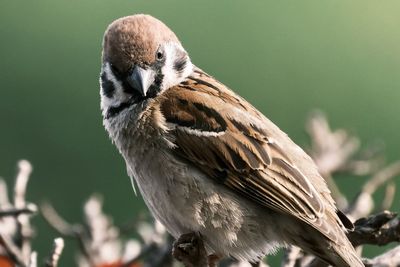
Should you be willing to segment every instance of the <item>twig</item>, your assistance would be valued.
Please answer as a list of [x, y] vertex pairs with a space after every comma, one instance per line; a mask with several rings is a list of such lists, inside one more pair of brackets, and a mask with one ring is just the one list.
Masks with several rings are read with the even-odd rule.
[[53, 243], [53, 249], [48, 259], [46, 260], [45, 265], [47, 267], [57, 267], [59, 259], [64, 247], [64, 240], [61, 238], [56, 238]]
[[350, 136], [343, 129], [332, 131], [325, 116], [320, 112], [314, 112], [310, 117], [307, 123], [306, 128], [311, 140], [311, 149], [310, 153], [316, 164], [321, 174], [325, 179], [331, 191], [333, 197], [337, 203], [339, 209], [345, 209], [348, 205], [346, 197], [341, 192], [332, 177], [332, 174], [336, 171], [342, 168], [350, 161], [349, 159], [353, 156], [360, 146], [359, 140], [357, 138]]
[[[32, 171], [32, 166], [28, 161], [24, 160], [20, 160], [18, 163], [19, 170], [16, 179], [14, 190], [14, 205], [16, 209], [22, 209], [26, 207], [26, 203], [25, 199], [27, 184], [29, 180], [30, 175]], [[16, 242], [20, 249], [25, 262], [29, 262], [31, 254], [31, 245], [30, 241], [33, 235], [33, 231], [30, 225], [29, 215], [25, 214], [21, 214], [15, 218], [17, 219], [18, 234]]]
[[2, 195], [0, 198], [0, 216], [2, 224], [0, 231], [0, 242], [10, 258], [14, 260], [19, 266], [30, 266], [31, 256], [31, 245], [30, 241], [33, 234], [29, 219], [32, 214], [36, 212], [37, 208], [35, 204], [27, 204], [25, 198], [27, 185], [32, 168], [29, 162], [25, 160], [18, 161], [18, 171], [14, 188], [14, 205], [11, 204], [8, 199], [6, 183], [0, 178], [0, 192]]
[[325, 116], [320, 112], [314, 112], [308, 121], [306, 129], [311, 138], [312, 149], [311, 153], [322, 175], [331, 174], [343, 166], [347, 164], [358, 149], [360, 145], [360, 143], [358, 139], [350, 135], [343, 129], [332, 131]]
[[353, 203], [349, 208], [347, 212], [347, 215], [353, 218], [361, 218], [369, 215], [374, 207], [374, 201], [372, 196], [378, 188], [392, 179], [400, 175], [400, 161], [391, 164], [375, 174], [371, 179], [366, 182], [361, 191]]
[[400, 161], [398, 161], [394, 163], [383, 169], [374, 175], [363, 187], [362, 191], [372, 194], [382, 185], [395, 177], [400, 175]]
[[381, 205], [380, 210], [389, 210], [391, 207], [393, 203], [395, 197], [396, 189], [396, 185], [394, 182], [390, 182], [386, 187], [385, 189], [385, 193], [384, 198]]
[[4, 179], [0, 178], [0, 206], [1, 208], [8, 207], [11, 205], [8, 197], [7, 185]]
[[37, 267], [37, 252], [33, 251], [35, 252], [32, 252], [30, 256], [29, 263], [28, 267]]
[[19, 248], [14, 244], [13, 240], [6, 235], [0, 232], [0, 242], [6, 251], [9, 256], [14, 262], [20, 266], [26, 266], [26, 262]]
[[299, 247], [293, 246], [291, 246], [287, 249], [286, 249], [282, 260], [281, 267], [294, 267], [299, 256], [301, 256], [301, 250]]
[[400, 266], [400, 246], [398, 246], [394, 248], [381, 255], [378, 256], [372, 259], [367, 259], [363, 260], [365, 267], [395, 267]]
[[91, 256], [85, 236], [84, 231], [84, 227], [78, 224], [73, 224], [75, 225], [70, 224], [60, 216], [50, 203], [44, 202], [46, 203], [42, 203], [41, 208], [42, 215], [49, 225], [62, 235], [66, 237], [71, 237], [77, 239], [80, 248], [82, 253], [92, 266], [96, 266], [95, 265]]
[[16, 208], [12, 208], [1, 210], [0, 211], [0, 217], [12, 216], [15, 217], [19, 216], [21, 214], [26, 214], [31, 215], [36, 213], [37, 211], [37, 207], [35, 204], [29, 203], [26, 207], [18, 209]]
[[16, 179], [14, 190], [14, 204], [16, 208], [21, 208], [25, 206], [25, 199], [27, 184], [29, 180], [30, 175], [32, 171], [32, 167], [30, 163], [28, 161], [24, 160], [19, 160], [18, 165], [19, 171], [17, 176]]
[[357, 246], [365, 244], [372, 244], [381, 246], [393, 242], [400, 241], [400, 222], [399, 218], [396, 218], [396, 214], [388, 211], [384, 211], [375, 215], [360, 219], [355, 222], [355, 230], [349, 233], [348, 236], [353, 245]]
[[49, 224], [51, 226], [58, 232], [62, 235], [64, 236], [71, 237], [75, 237], [81, 233], [82, 229], [82, 227], [77, 225], [73, 225], [69, 223], [61, 217], [50, 203], [46, 202], [45, 202], [41, 204], [40, 209], [42, 214], [44, 218]]

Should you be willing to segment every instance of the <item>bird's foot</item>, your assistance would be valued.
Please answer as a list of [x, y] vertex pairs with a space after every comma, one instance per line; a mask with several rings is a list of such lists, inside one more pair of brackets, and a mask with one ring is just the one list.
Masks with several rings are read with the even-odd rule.
[[[174, 243], [172, 253], [175, 259], [182, 262], [185, 267], [209, 267], [208, 258], [201, 235], [197, 232], [192, 232], [194, 233], [189, 233], [181, 235]], [[209, 265], [214, 266], [216, 265]]]

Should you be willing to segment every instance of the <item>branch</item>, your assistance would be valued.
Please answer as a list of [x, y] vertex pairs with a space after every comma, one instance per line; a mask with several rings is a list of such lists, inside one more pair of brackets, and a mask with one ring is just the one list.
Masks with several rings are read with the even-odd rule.
[[4, 217], [8, 216], [17, 217], [22, 214], [24, 214], [31, 215], [36, 213], [37, 211], [38, 210], [36, 205], [32, 203], [29, 203], [26, 207], [20, 208], [19, 209], [15, 208], [3, 209], [2, 211], [0, 208], [0, 217]]
[[43, 216], [45, 220], [51, 226], [58, 232], [64, 236], [71, 237], [75, 237], [81, 233], [82, 231], [82, 227], [77, 225], [74, 225], [70, 224], [60, 216], [50, 203], [45, 202], [41, 205], [40, 209]]
[[339, 129], [332, 131], [326, 118], [321, 112], [314, 112], [310, 117], [306, 126], [306, 129], [311, 139], [312, 150], [311, 153], [319, 169], [320, 173], [324, 176], [329, 175], [342, 168], [349, 163], [352, 156], [356, 153], [360, 146], [360, 141], [356, 138], [349, 135], [344, 129]]
[[82, 225], [74, 224], [75, 225], [70, 224], [60, 216], [50, 203], [44, 202], [41, 206], [41, 211], [44, 218], [47, 223], [63, 236], [68, 237], [77, 238], [80, 249], [84, 256], [85, 256], [86, 260], [90, 262], [91, 266], [95, 266], [89, 250], [85, 235], [84, 234], [84, 228]]
[[390, 209], [393, 203], [395, 197], [396, 189], [396, 184], [393, 182], [389, 182], [385, 189], [385, 191], [384, 198], [381, 205], [380, 210], [386, 210]]
[[61, 238], [56, 238], [53, 243], [53, 249], [48, 259], [46, 260], [45, 265], [47, 267], [57, 267], [59, 259], [64, 247], [64, 240]]
[[[382, 149], [375, 146], [363, 151], [359, 152], [360, 144], [360, 140], [343, 129], [338, 129], [332, 130], [325, 116], [320, 112], [314, 112], [307, 121], [306, 128], [311, 140], [311, 149], [309, 153], [314, 160], [321, 174], [325, 179], [331, 191], [333, 197], [337, 203], [337, 207], [341, 210], [347, 210], [348, 204], [346, 197], [341, 192], [332, 175], [339, 173], [345, 173], [353, 175], [364, 175], [372, 173], [380, 167], [383, 163], [382, 156], [377, 156]], [[355, 218], [363, 217], [369, 214], [364, 214]]]
[[142, 222], [137, 224], [137, 232], [144, 242], [141, 243], [135, 240], [124, 241], [120, 235], [121, 233], [120, 229], [114, 225], [112, 218], [103, 212], [102, 207], [102, 198], [97, 195], [93, 195], [84, 203], [84, 211], [85, 219], [82, 224], [71, 224], [64, 220], [50, 204], [44, 202], [41, 206], [41, 210], [46, 221], [63, 236], [72, 237], [78, 240], [81, 254], [78, 261], [78, 266], [119, 266], [130, 267], [139, 264], [141, 266], [164, 267], [173, 266], [172, 262], [171, 247], [172, 241], [167, 238], [165, 227], [157, 222], [153, 225]]
[[27, 204], [25, 198], [27, 185], [32, 169], [31, 164], [25, 160], [18, 161], [18, 172], [15, 180], [14, 193], [14, 204], [12, 205], [8, 199], [6, 183], [0, 178], [0, 191], [1, 195], [0, 200], [0, 243], [10, 258], [14, 260], [19, 266], [32, 266], [31, 262], [34, 260], [32, 255], [31, 244], [31, 239], [33, 234], [33, 230], [30, 225], [30, 216], [38, 210], [35, 204]]
[[14, 243], [12, 239], [7, 236], [7, 235], [0, 232], [0, 243], [4, 248], [8, 255], [14, 262], [20, 266], [26, 266], [26, 262], [19, 248]]
[[6, 183], [4, 179], [0, 178], [0, 207], [2, 208], [11, 206], [8, 196], [7, 184]]
[[37, 267], [37, 252], [33, 251], [35, 252], [32, 252], [30, 256], [29, 263], [28, 267]]
[[386, 183], [395, 177], [400, 175], [400, 161], [398, 161], [394, 163], [383, 169], [374, 175], [363, 187], [362, 191], [367, 193], [372, 194], [382, 185]]
[[357, 246], [365, 244], [371, 244], [381, 246], [385, 245], [392, 242], [400, 242], [400, 221], [396, 213], [386, 211], [364, 218], [360, 219], [355, 222], [355, 230], [349, 233], [348, 236], [353, 245]]
[[[386, 183], [390, 181], [396, 177], [400, 175], [400, 160], [384, 168], [378, 172], [369, 179], [363, 186], [361, 191], [347, 211], [347, 215], [353, 218], [361, 218], [369, 215], [374, 207], [374, 201], [372, 197], [376, 190]], [[386, 190], [386, 193], [390, 193], [390, 190]], [[385, 197], [387, 200], [388, 196]]]
[[293, 267], [295, 266], [298, 259], [298, 258], [302, 256], [302, 252], [300, 248], [295, 246], [290, 246], [290, 248], [286, 249], [282, 260], [281, 267]]
[[[20, 160], [18, 163], [19, 170], [16, 179], [14, 189], [14, 205], [16, 209], [22, 209], [27, 206], [25, 198], [26, 194], [27, 185], [32, 171], [32, 167], [30, 163], [26, 160]], [[16, 217], [17, 221], [18, 233], [19, 233], [17, 237], [16, 242], [20, 249], [25, 262], [29, 262], [31, 255], [32, 250], [31, 247], [31, 239], [33, 235], [33, 229], [31, 228], [29, 215], [25, 214], [21, 214]]]
[[367, 259], [363, 261], [365, 265], [365, 267], [391, 267], [400, 266], [400, 246], [398, 246], [383, 254], [372, 259]]

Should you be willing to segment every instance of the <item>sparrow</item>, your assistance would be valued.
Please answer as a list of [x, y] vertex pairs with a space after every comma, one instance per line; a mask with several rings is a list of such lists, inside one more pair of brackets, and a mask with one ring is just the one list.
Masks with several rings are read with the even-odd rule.
[[188, 54], [175, 34], [161, 21], [149, 15], [138, 14], [117, 19], [109, 25], [104, 34], [100, 80], [101, 109], [105, 128], [113, 142], [126, 162], [127, 173], [137, 185], [146, 204], [155, 218], [160, 221], [175, 238], [193, 231], [201, 235], [208, 253], [222, 257], [228, 256], [252, 262], [258, 261], [264, 256], [275, 252], [280, 248], [294, 245], [334, 266], [364, 267], [346, 236], [347, 227], [353, 226], [348, 218], [336, 208], [335, 203], [325, 182], [312, 159], [282, 131], [253, 106], [220, 82], [193, 64]]

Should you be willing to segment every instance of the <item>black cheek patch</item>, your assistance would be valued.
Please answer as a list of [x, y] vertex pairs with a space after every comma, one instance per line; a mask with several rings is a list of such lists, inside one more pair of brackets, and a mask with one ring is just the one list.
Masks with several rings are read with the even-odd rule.
[[102, 91], [105, 96], [109, 98], [112, 98], [114, 94], [115, 90], [115, 88], [113, 82], [107, 79], [106, 74], [104, 71], [101, 75], [101, 83]]
[[174, 70], [177, 72], [182, 73], [185, 68], [187, 64], [187, 62], [186, 57], [183, 57], [176, 59], [173, 65]]

